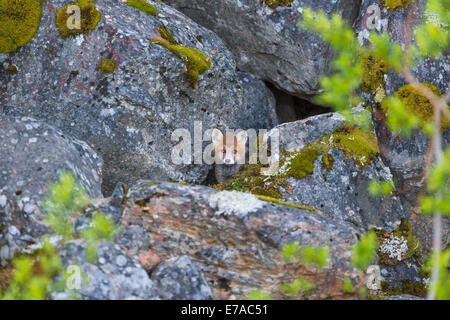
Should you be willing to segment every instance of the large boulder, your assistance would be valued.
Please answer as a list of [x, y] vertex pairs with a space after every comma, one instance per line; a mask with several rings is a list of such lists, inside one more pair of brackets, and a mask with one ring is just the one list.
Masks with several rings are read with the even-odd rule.
[[[202, 121], [204, 130], [211, 127], [250, 128], [267, 128], [274, 125], [274, 105], [256, 101], [250, 103], [245, 94], [248, 83], [240, 80], [233, 55], [217, 35], [159, 1], [149, 1], [158, 9], [155, 17], [119, 1], [101, 0], [95, 2], [95, 6], [101, 13], [101, 19], [93, 32], [62, 39], [55, 22], [58, 10], [70, 3], [65, 0], [50, 0], [42, 3], [43, 11], [39, 31], [30, 43], [16, 51], [8, 54], [0, 54], [0, 65], [6, 68], [14, 66], [18, 73], [0, 72], [0, 113], [29, 115], [53, 124], [68, 134], [85, 141], [104, 157], [104, 191], [110, 193], [118, 180], [129, 184], [138, 178], [200, 182], [205, 179], [210, 168], [206, 165], [174, 165], [171, 160], [172, 147], [177, 143], [171, 140], [171, 133], [178, 128], [184, 128], [193, 133], [194, 121]], [[211, 61], [211, 68], [199, 76], [197, 87], [193, 88], [192, 77], [180, 73], [186, 71], [185, 61], [164, 47], [148, 40], [158, 36], [158, 28], [164, 26], [179, 44], [197, 50], [190, 53], [203, 59], [206, 66]], [[116, 67], [108, 71], [111, 61], [105, 59], [115, 60]]]
[[[259, 200], [249, 193], [218, 191], [209, 187], [141, 181], [129, 190], [121, 202], [124, 209], [119, 244], [125, 248], [127, 253], [139, 260], [143, 265], [150, 256], [156, 263], [148, 269], [163, 296], [183, 299], [187, 296], [194, 298], [208, 298], [207, 289], [200, 274], [191, 268], [195, 265], [204, 275], [215, 299], [233, 299], [242, 297], [254, 290], [260, 289], [280, 298], [279, 284], [303, 277], [315, 283], [317, 288], [311, 294], [311, 298], [340, 298], [354, 296], [350, 294], [345, 295], [342, 290], [345, 278], [349, 277], [356, 284], [362, 282], [362, 275], [351, 267], [351, 248], [357, 241], [358, 230], [352, 224], [334, 220], [315, 212]], [[330, 259], [328, 266], [322, 269], [292, 264], [285, 265], [279, 251], [283, 245], [297, 240], [301, 246], [329, 247]], [[146, 233], [147, 237], [131, 237], [133, 232]], [[181, 288], [175, 283], [176, 279], [190, 288]]]
[[[432, 224], [429, 217], [425, 217], [414, 212], [420, 194], [423, 190], [424, 182], [425, 157], [429, 149], [429, 138], [424, 134], [417, 131], [410, 137], [399, 136], [391, 134], [385, 122], [383, 111], [376, 111], [374, 116], [376, 132], [380, 148], [380, 152], [384, 161], [390, 168], [393, 174], [398, 193], [402, 200], [405, 209], [411, 217], [412, 224], [426, 251], [431, 248], [432, 240]], [[425, 13], [425, 0], [394, 2], [396, 4], [392, 9], [386, 6], [387, 1], [369, 0], [363, 0], [358, 18], [354, 25], [361, 45], [367, 44], [369, 31], [388, 32], [391, 38], [401, 46], [414, 44], [414, 28], [425, 20], [433, 23], [433, 18]], [[446, 55], [440, 60], [427, 58], [411, 71], [418, 82], [433, 84], [441, 92], [447, 92], [450, 81], [450, 70], [448, 66], [448, 56]], [[387, 95], [393, 95], [406, 84], [405, 79], [393, 72], [387, 72], [382, 83]], [[450, 220], [444, 218], [443, 225], [443, 242], [445, 247], [450, 244]], [[373, 95], [367, 94], [367, 103], [376, 106]], [[444, 142], [448, 145], [450, 141], [450, 130], [444, 133]], [[416, 99], [417, 103], [422, 99]], [[418, 109], [422, 106], [414, 106]]]
[[[354, 23], [354, 27], [359, 39], [361, 45], [368, 44], [368, 39], [369, 31], [382, 32], [387, 32], [392, 40], [403, 46], [413, 44], [414, 42], [414, 28], [424, 21], [432, 21], [434, 17], [425, 15], [425, 8], [426, 0], [406, 1], [362, 0], [358, 17]], [[444, 56], [442, 60], [438, 61], [431, 59], [427, 59], [412, 70], [413, 75], [421, 82], [428, 82], [434, 84], [442, 91], [446, 91], [448, 87], [450, 71], [448, 67], [448, 57]], [[388, 72], [385, 78], [385, 83], [386, 93], [390, 95], [395, 93], [398, 89], [405, 84], [404, 79], [392, 72]], [[388, 1], [396, 4], [396, 8], [390, 8], [385, 5]]]
[[318, 83], [319, 77], [328, 71], [329, 63], [333, 54], [329, 46], [323, 43], [317, 36], [298, 28], [297, 24], [302, 15], [302, 8], [307, 7], [323, 10], [330, 14], [339, 13], [351, 23], [358, 15], [360, 0], [339, 0], [335, 1], [301, 0], [277, 2], [289, 4], [288, 6], [277, 6], [275, 1], [243, 0], [212, 0], [208, 1], [198, 0], [189, 1], [179, 0], [168, 0], [164, 2], [177, 8], [196, 21], [214, 31], [221, 36], [238, 59], [238, 67], [274, 84], [279, 88], [291, 94], [308, 99], [317, 94], [320, 89]]
[[50, 126], [31, 118], [23, 117], [16, 118], [1, 116], [0, 122], [0, 259], [5, 260], [13, 255], [16, 249], [35, 242], [39, 236], [46, 232], [47, 228], [41, 223], [42, 213], [40, 207], [47, 194], [51, 183], [57, 182], [59, 175], [62, 171], [69, 171], [73, 173], [77, 180], [86, 190], [91, 197], [100, 197], [102, 177], [101, 172], [103, 163], [101, 157], [85, 143], [73, 138]]
[[[146, 271], [135, 261], [131, 258], [117, 245], [110, 243], [104, 243], [97, 248], [97, 259], [93, 262], [86, 260], [86, 243], [80, 240], [76, 240], [68, 243], [60, 252], [61, 257], [65, 267], [73, 272], [70, 281], [75, 291], [57, 292], [52, 293], [52, 299], [66, 299], [72, 297], [75, 292], [75, 298], [86, 300], [144, 300], [157, 299], [156, 293], [153, 287], [153, 283]], [[77, 280], [73, 277], [81, 277]]]
[[376, 179], [388, 182], [393, 179], [390, 169], [383, 162], [380, 156], [376, 139], [373, 133], [348, 125], [343, 117], [336, 113], [328, 113], [293, 122], [280, 125], [269, 132], [268, 137], [278, 134], [281, 148], [279, 167], [271, 176], [261, 176], [259, 165], [250, 165], [226, 182], [217, 186], [221, 189], [246, 191], [300, 205], [306, 205], [330, 215], [333, 219], [350, 222], [366, 230], [372, 227], [380, 227], [391, 231], [398, 226], [405, 215], [400, 199], [394, 195], [380, 199], [369, 195], [368, 186], [369, 180]]

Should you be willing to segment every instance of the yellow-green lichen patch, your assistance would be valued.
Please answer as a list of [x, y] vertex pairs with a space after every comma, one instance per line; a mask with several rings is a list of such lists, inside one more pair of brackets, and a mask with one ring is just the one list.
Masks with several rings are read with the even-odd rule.
[[322, 157], [322, 168], [328, 171], [330, 171], [333, 167], [334, 163], [334, 159], [332, 155], [328, 153]]
[[8, 73], [13, 75], [18, 73], [18, 71], [17, 67], [13, 65], [9, 65], [6, 69], [6, 73], [7, 71]]
[[402, 219], [401, 224], [396, 230], [391, 233], [388, 233], [383, 230], [374, 230], [377, 236], [377, 240], [380, 245], [377, 251], [378, 259], [380, 265], [397, 265], [402, 261], [409, 258], [414, 257], [420, 261], [422, 258], [422, 252], [421, 245], [418, 239], [414, 237], [410, 224], [407, 219]]
[[[57, 13], [56, 22], [61, 38], [65, 39], [69, 37], [75, 37], [81, 34], [87, 34], [92, 31], [96, 28], [101, 19], [101, 13], [97, 9], [95, 5], [88, 0], [78, 0], [78, 1], [71, 3], [60, 9]], [[74, 21], [74, 11], [68, 9], [72, 6], [78, 6], [80, 9], [80, 19], [78, 27]]]
[[378, 144], [376, 139], [372, 132], [369, 132], [363, 129], [350, 126], [349, 124], [336, 130], [332, 133], [321, 140], [324, 142], [328, 142], [331, 147], [334, 147], [344, 152], [344, 156], [347, 158], [351, 158], [361, 169], [370, 163], [379, 152]]
[[124, 2], [125, 4], [133, 7], [137, 9], [153, 16], [155, 16], [157, 15], [157, 11], [155, 7], [151, 4], [147, 2], [144, 0], [126, 0], [128, 1]]
[[318, 140], [307, 145], [298, 152], [290, 153], [282, 151], [278, 172], [271, 176], [261, 175], [262, 166], [259, 164], [245, 166], [243, 170], [235, 174], [227, 181], [214, 187], [220, 190], [233, 190], [245, 192], [250, 192], [256, 195], [266, 196], [278, 199], [281, 198], [280, 186], [289, 193], [290, 186], [286, 179], [290, 178], [303, 179], [313, 172], [315, 161], [322, 155], [322, 169], [328, 171], [332, 169], [335, 161], [333, 157], [329, 152], [333, 148], [341, 151], [346, 159], [350, 158], [358, 165], [360, 169], [371, 162], [379, 151], [376, 139], [371, 132], [367, 132], [362, 129], [348, 125], [344, 125], [333, 132], [323, 136]]
[[180, 45], [176, 42], [174, 38], [166, 28], [162, 27], [158, 28], [159, 37], [155, 37], [150, 40], [154, 43], [164, 47], [176, 55], [180, 59], [183, 61], [186, 66], [187, 70], [181, 73], [186, 76], [187, 80], [191, 83], [192, 87], [195, 89], [198, 81], [198, 77], [205, 72], [211, 68], [211, 59], [198, 50]]
[[264, 3], [268, 6], [272, 8], [276, 8], [282, 6], [284, 7], [291, 6], [291, 4], [295, 1], [293, 0], [264, 0]]
[[427, 287], [425, 283], [421, 282], [413, 282], [409, 279], [400, 279], [401, 285], [393, 285], [388, 281], [380, 281], [381, 288], [381, 292], [382, 290], [384, 296], [395, 296], [403, 294], [408, 294], [419, 297], [426, 297], [427, 291]]
[[[434, 114], [434, 110], [433, 106], [429, 100], [415, 89], [411, 83], [400, 88], [396, 93], [396, 97], [400, 98], [405, 106], [409, 111], [414, 113], [420, 120], [423, 125], [433, 121]], [[442, 95], [440, 91], [435, 85], [428, 83], [419, 83], [428, 88], [435, 94], [439, 96]], [[443, 119], [441, 125], [442, 129], [446, 130], [450, 129], [450, 121], [447, 119]], [[389, 112], [389, 107], [386, 102], [386, 100], [384, 100], [381, 105], [382, 108], [385, 113]]]
[[394, 10], [400, 8], [406, 8], [410, 4], [411, 0], [381, 0], [384, 6], [392, 10]]
[[366, 92], [371, 92], [378, 89], [381, 85], [382, 88], [384, 85], [384, 76], [387, 71], [387, 65], [384, 60], [371, 53], [366, 53], [360, 57], [359, 62], [363, 70], [361, 85], [361, 89]]
[[0, 0], [0, 53], [9, 53], [14, 51], [23, 46], [33, 39], [39, 28], [42, 11], [39, 1], [35, 0]]
[[103, 59], [98, 68], [101, 74], [109, 74], [113, 73], [116, 67], [116, 63], [114, 60], [108, 59]]
[[260, 195], [255, 195], [257, 198], [263, 201], [274, 203], [291, 207], [305, 210], [320, 214], [321, 215], [326, 216], [330, 216], [310, 206], [298, 204], [294, 204], [278, 200], [278, 199], [272, 197]]

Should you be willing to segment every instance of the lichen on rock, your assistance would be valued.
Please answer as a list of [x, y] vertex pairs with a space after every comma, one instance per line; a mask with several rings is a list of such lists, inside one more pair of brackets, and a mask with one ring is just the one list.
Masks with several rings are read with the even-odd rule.
[[40, 25], [42, 11], [39, 0], [0, 0], [0, 53], [9, 53], [14, 51], [31, 41], [37, 32]]
[[295, 0], [264, 0], [264, 3], [268, 6], [272, 8], [276, 8], [281, 6], [286, 7], [291, 5], [294, 1]]
[[[97, 9], [95, 5], [89, 0], [79, 0], [62, 7], [57, 13], [56, 22], [61, 38], [65, 39], [69, 37], [75, 37], [81, 34], [87, 34], [95, 29], [101, 19], [101, 13]], [[68, 14], [68, 9], [72, 6], [78, 6], [80, 9], [80, 28], [68, 28], [68, 21], [74, 13], [69, 10]]]
[[[423, 95], [415, 89], [413, 84], [408, 84], [398, 89], [396, 93], [396, 97], [400, 98], [408, 110], [416, 115], [420, 120], [422, 125], [424, 125], [432, 120], [434, 115], [434, 110], [433, 106], [429, 100]], [[424, 83], [419, 83], [432, 91], [435, 95], [440, 96], [441, 94], [440, 90], [432, 84], [423, 82]], [[450, 122], [448, 119], [444, 118], [441, 123], [441, 127], [443, 131], [450, 129]], [[389, 112], [389, 106], [384, 99], [381, 104], [382, 109], [385, 113]]]
[[265, 204], [252, 194], [234, 191], [222, 191], [209, 196], [209, 204], [212, 208], [216, 208], [216, 214], [235, 215], [239, 217], [245, 216], [248, 213], [253, 212], [261, 208]]
[[101, 74], [109, 74], [113, 73], [117, 65], [115, 61], [110, 59], [103, 59], [98, 68]]
[[165, 27], [161, 26], [158, 30], [159, 37], [156, 37], [149, 39], [154, 43], [164, 47], [176, 55], [180, 59], [185, 63], [187, 70], [181, 73], [186, 76], [188, 81], [189, 81], [194, 89], [195, 89], [198, 82], [198, 77], [205, 72], [211, 68], [211, 59], [201, 52], [195, 49], [179, 45], [169, 31]]
[[420, 261], [422, 258], [422, 250], [420, 242], [414, 235], [409, 222], [407, 219], [402, 219], [399, 227], [391, 233], [386, 233], [385, 230], [375, 230], [377, 235], [377, 239], [380, 245], [377, 251], [380, 265], [397, 265], [402, 261], [409, 258], [414, 257], [418, 258]]
[[359, 62], [363, 70], [361, 85], [361, 89], [366, 92], [370, 92], [378, 89], [379, 87], [384, 85], [384, 76], [387, 71], [387, 64], [383, 60], [372, 53], [366, 53], [360, 57]]
[[155, 7], [151, 4], [147, 2], [144, 0], [126, 0], [125, 4], [135, 8], [137, 9], [153, 16], [155, 16], [157, 15], [157, 11]]
[[381, 0], [384, 6], [392, 10], [395, 10], [401, 8], [406, 8], [410, 4], [411, 0]]
[[10, 65], [4, 70], [10, 74], [15, 75], [13, 74], [17, 74], [18, 70], [16, 66], [12, 65]]

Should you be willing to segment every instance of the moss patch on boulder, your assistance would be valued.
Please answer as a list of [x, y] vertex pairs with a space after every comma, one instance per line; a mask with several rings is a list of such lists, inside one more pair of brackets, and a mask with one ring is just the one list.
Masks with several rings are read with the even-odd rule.
[[326, 216], [330, 216], [310, 206], [298, 204], [294, 204], [282, 201], [279, 200], [268, 196], [258, 195], [254, 195], [260, 200], [273, 203], [287, 206], [291, 207], [305, 210], [320, 214], [321, 215]]
[[110, 59], [103, 59], [98, 68], [101, 74], [109, 74], [113, 73], [117, 65], [115, 61]]
[[399, 8], [406, 8], [410, 4], [411, 0], [381, 0], [384, 6], [392, 10], [395, 10]]
[[211, 68], [211, 59], [201, 52], [195, 49], [179, 45], [171, 34], [166, 28], [161, 26], [158, 30], [159, 37], [155, 37], [150, 40], [154, 43], [164, 47], [176, 55], [179, 59], [183, 61], [186, 66], [187, 70], [181, 74], [186, 76], [187, 80], [191, 83], [192, 87], [195, 89], [198, 82], [198, 77], [205, 72]]
[[[61, 38], [65, 39], [69, 37], [75, 37], [81, 34], [87, 34], [92, 31], [96, 28], [101, 19], [101, 13], [97, 9], [95, 5], [88, 0], [78, 0], [78, 1], [71, 3], [60, 9], [57, 13], [56, 22]], [[73, 18], [74, 12], [66, 13], [70, 6], [78, 6], [80, 9], [80, 28], [68, 28], [68, 21]]]
[[[433, 106], [429, 100], [415, 89], [412, 84], [408, 84], [398, 89], [396, 93], [396, 97], [400, 98], [408, 110], [416, 115], [421, 121], [422, 125], [433, 121], [434, 111]], [[433, 93], [439, 96], [442, 94], [439, 89], [434, 85], [430, 83], [420, 83], [430, 89]], [[441, 123], [441, 127], [443, 131], [450, 129], [450, 122], [448, 119], [444, 118]], [[389, 112], [389, 107], [384, 99], [381, 104], [382, 109], [385, 113]]]
[[380, 86], [384, 86], [384, 75], [388, 70], [387, 65], [384, 60], [371, 53], [366, 53], [360, 57], [359, 62], [363, 70], [361, 85], [361, 89], [366, 92], [371, 92], [378, 89]]
[[157, 11], [155, 7], [151, 4], [147, 2], [144, 0], [126, 0], [128, 1], [124, 2], [125, 4], [133, 7], [137, 9], [153, 16], [155, 16], [157, 15]]
[[427, 294], [427, 287], [425, 283], [421, 282], [414, 282], [409, 279], [400, 279], [401, 285], [393, 285], [388, 281], [381, 281], [381, 289], [383, 293], [383, 296], [394, 296], [398, 295], [407, 294], [419, 297], [425, 298]]
[[264, 0], [264, 3], [268, 6], [272, 8], [276, 8], [282, 6], [284, 7], [291, 6], [291, 4], [295, 1], [293, 0]]
[[[391, 233], [388, 233], [384, 230], [374, 230], [377, 236], [377, 240], [380, 245], [377, 251], [378, 259], [379, 257], [378, 263], [381, 265], [398, 265], [402, 261], [409, 258], [414, 257], [418, 259], [418, 261], [422, 261], [422, 249], [421, 245], [419, 241], [414, 235], [409, 222], [407, 219], [402, 219], [400, 226], [396, 230]], [[383, 244], [387, 244], [393, 239], [403, 239], [407, 246], [404, 251], [392, 252], [386, 252], [386, 249], [383, 253]], [[397, 250], [396, 246], [392, 246], [392, 250]]]
[[42, 12], [41, 6], [39, 0], [0, 0], [0, 53], [9, 53], [14, 51], [23, 46], [33, 39], [39, 28]]
[[298, 152], [291, 153], [282, 151], [279, 170], [272, 176], [261, 175], [261, 169], [263, 168], [261, 164], [250, 165], [246, 165], [243, 170], [235, 174], [227, 181], [214, 187], [220, 190], [233, 190], [245, 192], [250, 192], [256, 195], [267, 196], [277, 199], [281, 198], [280, 186], [289, 191], [290, 186], [287, 182], [287, 178], [303, 179], [314, 171], [314, 162], [322, 155], [322, 162], [321, 166], [323, 170], [332, 170], [334, 163], [334, 159], [329, 152], [332, 148], [340, 150], [346, 159], [351, 158], [358, 166], [361, 169], [372, 161], [379, 151], [376, 139], [372, 133], [349, 125], [344, 125], [331, 133], [324, 135], [320, 139], [309, 144], [303, 148]]
[[13, 75], [18, 73], [18, 71], [17, 67], [13, 65], [9, 65], [5, 70], [6, 70], [6, 72]]

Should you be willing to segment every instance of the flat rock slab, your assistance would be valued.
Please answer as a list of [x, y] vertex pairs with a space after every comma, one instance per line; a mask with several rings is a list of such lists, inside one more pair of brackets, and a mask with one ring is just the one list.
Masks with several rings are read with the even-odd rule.
[[[279, 283], [303, 276], [314, 281], [319, 289], [311, 295], [317, 297], [343, 297], [342, 288], [344, 277], [349, 276], [357, 282], [362, 278], [350, 265], [351, 248], [357, 241], [358, 230], [351, 224], [336, 221], [312, 212], [286, 206], [260, 201], [250, 194], [233, 192], [223, 192], [200, 186], [187, 186], [171, 183], [158, 184], [142, 181], [129, 190], [124, 207], [121, 230], [124, 235], [119, 242], [131, 255], [149, 251], [161, 261], [164, 261], [186, 255], [196, 263], [208, 282], [214, 298], [228, 299], [241, 297], [253, 290], [259, 289], [266, 290], [279, 295]], [[293, 264], [285, 266], [279, 253], [282, 244], [298, 241], [301, 246], [328, 246], [330, 251], [330, 263], [327, 268], [320, 269]], [[149, 235], [145, 243], [131, 236], [132, 232], [126, 232], [130, 227], [134, 230], [142, 229]]]

